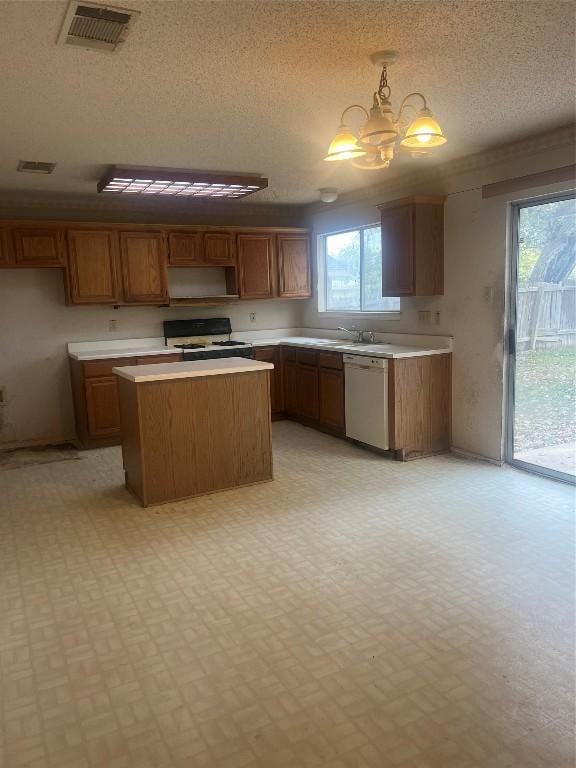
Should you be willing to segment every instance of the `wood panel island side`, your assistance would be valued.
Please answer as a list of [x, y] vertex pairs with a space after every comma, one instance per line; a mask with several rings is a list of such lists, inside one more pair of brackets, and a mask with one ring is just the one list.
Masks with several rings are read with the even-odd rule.
[[121, 420], [122, 449], [126, 486], [145, 506], [167, 502], [273, 479], [272, 464], [270, 391], [270, 363], [240, 358], [226, 358], [201, 361], [119, 367], [112, 369], [118, 377]]

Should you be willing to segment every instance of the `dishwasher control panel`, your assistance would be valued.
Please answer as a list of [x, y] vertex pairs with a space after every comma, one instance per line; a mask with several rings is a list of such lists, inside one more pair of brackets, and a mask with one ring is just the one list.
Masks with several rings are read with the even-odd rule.
[[387, 358], [376, 358], [362, 355], [344, 354], [343, 357], [343, 361], [345, 365], [351, 365], [368, 368], [380, 368], [384, 369], [387, 368]]

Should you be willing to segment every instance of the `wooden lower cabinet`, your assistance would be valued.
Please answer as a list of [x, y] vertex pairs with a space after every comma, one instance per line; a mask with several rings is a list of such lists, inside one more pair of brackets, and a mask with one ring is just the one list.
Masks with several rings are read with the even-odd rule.
[[[388, 399], [390, 448], [400, 460], [417, 458], [448, 450], [451, 443], [451, 354], [439, 354], [419, 357], [388, 360]], [[342, 353], [285, 346], [283, 350], [283, 372], [285, 412], [288, 417], [307, 425], [341, 436], [345, 436], [345, 374]]]
[[116, 376], [112, 376], [85, 380], [84, 384], [86, 407], [88, 433], [95, 438], [112, 437], [120, 433], [120, 415]]
[[255, 347], [253, 354], [254, 359], [260, 361], [268, 362], [274, 364], [274, 370], [270, 372], [271, 415], [274, 420], [283, 416], [285, 410], [284, 393], [283, 368], [282, 361], [282, 351], [280, 346], [268, 346], [266, 347]]
[[404, 460], [449, 450], [451, 442], [451, 354], [439, 354], [422, 357], [395, 359], [389, 361], [389, 404], [390, 448], [396, 452], [398, 458]]
[[344, 432], [345, 424], [344, 379], [344, 374], [342, 370], [337, 370], [330, 368], [325, 368], [319, 367], [319, 421], [322, 426], [340, 432]]
[[[341, 353], [319, 353], [315, 350], [291, 347], [284, 347], [284, 388], [285, 408], [287, 416], [308, 425], [336, 433], [343, 433], [345, 421], [344, 410], [344, 376]], [[321, 363], [324, 354], [331, 355], [326, 359], [327, 365], [337, 366], [334, 368], [324, 367]]]
[[299, 368], [297, 362], [285, 358], [283, 367], [284, 373], [284, 393], [285, 411], [288, 416], [293, 418], [297, 418], [299, 414], [298, 401], [298, 372]]
[[298, 368], [297, 385], [297, 393], [298, 415], [305, 420], [318, 421], [319, 417], [319, 378], [318, 369], [316, 366], [305, 364], [299, 364]]
[[72, 387], [77, 434], [79, 443], [86, 448], [96, 447], [120, 443], [121, 417], [120, 415], [117, 376], [111, 372], [114, 367], [156, 363], [179, 362], [183, 358], [179, 352], [173, 354], [153, 356], [145, 355], [134, 357], [84, 361], [70, 360]]
[[11, 266], [11, 252], [9, 246], [9, 233], [8, 229], [0, 228], [0, 267], [6, 267]]

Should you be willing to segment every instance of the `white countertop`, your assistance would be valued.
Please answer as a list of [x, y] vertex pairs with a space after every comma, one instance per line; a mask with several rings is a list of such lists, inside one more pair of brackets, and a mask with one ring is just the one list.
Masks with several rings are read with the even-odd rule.
[[137, 357], [149, 355], [178, 354], [181, 350], [163, 345], [158, 346], [140, 347], [119, 347], [113, 348], [91, 349], [69, 351], [69, 357], [81, 361], [126, 357]]
[[358, 344], [336, 339], [327, 339], [304, 337], [285, 337], [278, 339], [260, 340], [252, 343], [254, 347], [269, 346], [280, 344], [291, 346], [306, 347], [321, 350], [342, 352], [342, 353], [384, 358], [403, 358], [425, 356], [448, 353], [452, 350], [446, 347], [438, 348], [423, 346], [417, 346], [379, 342], [372, 344]]
[[[304, 335], [309, 329], [284, 329], [276, 332], [270, 331], [240, 332], [232, 335], [232, 339], [244, 341], [256, 347], [276, 345], [280, 344], [375, 357], [392, 358], [402, 358], [444, 354], [452, 351], [452, 338], [444, 336], [382, 333], [376, 333], [376, 344], [353, 344], [347, 338], [338, 337], [338, 333], [319, 329], [310, 329], [310, 335]], [[155, 338], [88, 342], [75, 342], [67, 344], [69, 357], [82, 361], [98, 359], [152, 355], [173, 354], [179, 350], [165, 345], [162, 337]]]
[[225, 374], [233, 374], [273, 369], [274, 364], [243, 358], [231, 358], [217, 359], [165, 364], [159, 363], [155, 364], [113, 368], [113, 373], [135, 383], [196, 377], [202, 377]]

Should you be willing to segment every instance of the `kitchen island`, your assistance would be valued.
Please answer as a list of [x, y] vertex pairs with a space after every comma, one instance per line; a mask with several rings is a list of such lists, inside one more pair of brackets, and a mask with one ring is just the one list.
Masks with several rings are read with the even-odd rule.
[[273, 364], [242, 358], [228, 358], [203, 361], [118, 367], [112, 370], [118, 378], [121, 419], [121, 437], [126, 486], [145, 506], [177, 500], [239, 486], [272, 480], [272, 460], [269, 377]]

